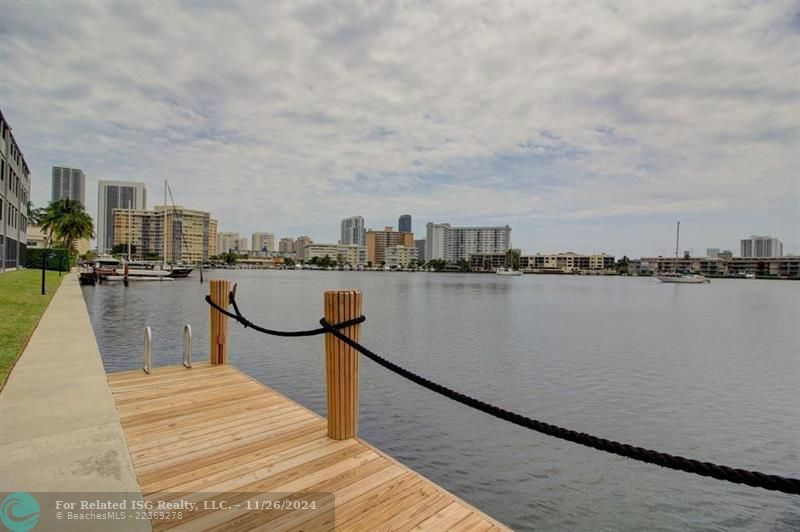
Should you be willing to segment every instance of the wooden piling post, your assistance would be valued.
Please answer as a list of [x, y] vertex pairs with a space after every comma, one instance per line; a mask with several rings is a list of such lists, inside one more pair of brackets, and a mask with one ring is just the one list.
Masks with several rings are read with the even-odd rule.
[[[228, 331], [228, 317], [212, 307], [210, 307], [210, 361], [211, 365], [227, 364], [228, 358], [228, 343], [227, 339]], [[211, 300], [220, 307], [227, 309], [229, 305], [229, 298], [230, 284], [228, 280], [211, 280], [209, 284]]]
[[[357, 433], [359, 392], [359, 352], [329, 333], [325, 337], [326, 365], [328, 436], [333, 439], [342, 440], [355, 437]], [[338, 290], [324, 292], [324, 318], [331, 324], [335, 324], [359, 317], [362, 309], [362, 293], [358, 290]], [[343, 334], [357, 342], [360, 338], [360, 324], [342, 330]]]

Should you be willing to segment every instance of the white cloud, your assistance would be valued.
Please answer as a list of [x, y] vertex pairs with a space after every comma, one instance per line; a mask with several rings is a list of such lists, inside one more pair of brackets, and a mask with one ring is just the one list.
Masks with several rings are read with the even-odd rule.
[[[774, 233], [800, 252], [798, 229], [799, 19], [797, 3], [563, 4], [397, 4], [21, 3], [4, 2], [0, 19], [0, 87], [3, 109], [34, 172], [34, 201], [46, 203], [50, 165], [65, 164], [81, 167], [93, 179], [136, 179], [148, 182], [151, 200], [159, 196], [161, 179], [169, 178], [180, 203], [209, 210], [220, 219], [220, 229], [311, 235], [319, 240], [335, 240], [340, 217], [363, 213], [373, 227], [396, 223], [397, 214], [412, 212], [418, 233], [426, 221], [511, 224], [516, 244], [529, 251], [588, 247], [633, 255], [668, 251], [652, 233], [670, 234], [675, 218], [687, 223], [687, 241], [698, 247], [730, 247], [748, 233]], [[587, 233], [604, 240], [587, 242]]]

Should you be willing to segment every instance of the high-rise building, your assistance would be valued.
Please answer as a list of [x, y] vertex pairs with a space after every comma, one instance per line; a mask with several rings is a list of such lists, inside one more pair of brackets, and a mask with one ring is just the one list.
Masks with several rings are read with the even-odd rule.
[[354, 244], [363, 246], [366, 245], [366, 234], [364, 218], [361, 216], [355, 216], [346, 218], [341, 221], [341, 233], [340, 244]]
[[26, 162], [11, 132], [11, 129], [0, 110], [0, 271], [10, 268], [26, 266], [27, 238], [26, 234], [28, 225], [27, 208], [30, 195], [30, 172]]
[[305, 250], [306, 247], [314, 242], [309, 236], [301, 235], [303, 236], [298, 236], [295, 242], [295, 255], [298, 260], [306, 260]]
[[417, 252], [417, 260], [419, 264], [424, 264], [427, 260], [425, 254], [425, 247], [426, 239], [418, 239], [414, 241]]
[[407, 232], [412, 233], [412, 216], [409, 214], [404, 214], [399, 217], [398, 224], [398, 232]]
[[52, 188], [51, 201], [54, 201], [65, 198], [78, 201], [85, 207], [85, 175], [81, 169], [54, 166], [52, 169]]
[[706, 257], [715, 258], [716, 256], [717, 258], [720, 253], [720, 248], [707, 248], [706, 251]]
[[208, 254], [209, 258], [218, 255], [217, 246], [218, 241], [217, 236], [218, 220], [211, 218], [209, 221], [209, 232], [208, 230], [209, 238], [209, 247]]
[[264, 254], [275, 251], [274, 238], [274, 234], [266, 232], [256, 232], [252, 234], [252, 245], [251, 250], [254, 254], [259, 253]]
[[751, 235], [750, 238], [741, 240], [740, 245], [741, 257], [782, 257], [783, 251], [783, 247], [782, 243], [779, 239], [768, 236]]
[[[195, 263], [208, 260], [214, 253], [216, 247], [212, 242], [217, 223], [208, 212], [189, 209], [179, 206], [168, 206], [165, 211], [165, 206], [156, 206], [154, 210], [138, 209], [114, 209], [114, 245], [121, 245], [125, 248], [130, 244], [133, 255], [142, 259], [165, 260], [170, 264], [183, 263]], [[166, 246], [166, 259], [164, 254]]]
[[248, 244], [248, 240], [246, 237], [242, 237], [235, 240], [234, 247], [235, 245], [233, 252], [239, 255], [249, 255]]
[[221, 254], [235, 252], [238, 245], [237, 241], [240, 240], [238, 232], [217, 232], [217, 254]]
[[411, 248], [414, 248], [414, 242], [413, 233], [394, 231], [391, 226], [386, 226], [383, 231], [377, 231], [370, 229], [366, 235], [366, 244], [368, 255], [368, 261], [374, 266], [380, 266], [386, 263], [385, 249], [399, 245]]
[[280, 239], [278, 246], [278, 250], [281, 254], [286, 255], [293, 255], [296, 251], [295, 242], [293, 238], [289, 237], [285, 237]]
[[100, 253], [109, 253], [114, 245], [115, 237], [114, 230], [115, 226], [114, 209], [134, 209], [143, 210], [147, 208], [145, 184], [139, 182], [117, 181], [110, 181], [100, 180], [98, 184], [98, 207], [96, 225], [97, 248]]
[[442, 259], [452, 263], [470, 259], [471, 254], [498, 253], [505, 253], [511, 249], [511, 229], [508, 225], [492, 227], [453, 227], [446, 223], [440, 224], [428, 223], [426, 229], [425, 260]]

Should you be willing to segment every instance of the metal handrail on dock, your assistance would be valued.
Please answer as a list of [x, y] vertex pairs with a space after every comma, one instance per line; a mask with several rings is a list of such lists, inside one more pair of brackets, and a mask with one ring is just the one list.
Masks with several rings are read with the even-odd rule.
[[183, 365], [187, 368], [192, 368], [192, 329], [190, 324], [185, 324], [183, 331], [183, 352], [182, 361]]
[[152, 364], [152, 332], [150, 327], [146, 326], [144, 329], [144, 340], [143, 363], [142, 370], [147, 374], [151, 374]]

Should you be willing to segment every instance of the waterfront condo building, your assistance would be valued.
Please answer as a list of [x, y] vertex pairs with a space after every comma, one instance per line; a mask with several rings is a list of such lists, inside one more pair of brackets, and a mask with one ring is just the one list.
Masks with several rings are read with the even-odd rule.
[[406, 232], [394, 231], [391, 226], [387, 226], [381, 231], [377, 231], [370, 229], [366, 234], [366, 245], [368, 256], [368, 262], [375, 266], [381, 266], [386, 264], [386, 249], [392, 247], [400, 245], [410, 248], [414, 248], [414, 242], [413, 233]]
[[100, 253], [109, 253], [113, 247], [115, 241], [114, 226], [115, 228], [114, 209], [135, 209], [142, 210], [147, 208], [145, 184], [138, 182], [99, 180], [98, 185], [98, 207], [96, 225], [97, 248]]
[[407, 268], [417, 263], [418, 259], [417, 248], [413, 246], [395, 245], [397, 246], [389, 246], [385, 248], [385, 267], [392, 269]]
[[503, 254], [511, 249], [511, 226], [479, 227], [453, 227], [447, 223], [438, 224], [428, 223], [426, 227], [425, 252], [425, 260], [430, 261], [435, 259], [444, 260], [450, 263], [456, 263], [462, 260], [470, 260], [471, 254]]
[[[216, 250], [212, 241], [218, 222], [207, 212], [185, 208], [181, 206], [168, 206], [165, 213], [165, 206], [156, 206], [153, 210], [141, 209], [114, 209], [114, 245], [121, 245], [125, 251], [130, 243], [132, 255], [138, 258], [148, 260], [165, 260], [169, 263], [196, 263], [207, 260]], [[163, 258], [166, 246], [166, 259]]]
[[563, 253], [524, 255], [520, 256], [519, 263], [520, 270], [541, 273], [610, 273], [614, 271], [615, 257], [604, 253], [596, 254], [582, 254], [571, 252]]
[[26, 265], [27, 238], [26, 234], [28, 224], [27, 207], [30, 196], [30, 172], [24, 157], [11, 132], [11, 129], [0, 110], [0, 271]]
[[765, 258], [774, 257], [778, 258], [783, 256], [783, 247], [782, 243], [779, 239], [768, 236], [751, 235], [751, 238], [740, 240], [740, 256], [745, 258], [752, 257], [761, 257]]
[[790, 279], [800, 279], [800, 257], [795, 256], [773, 257], [732, 257], [729, 251], [723, 251], [716, 257], [686, 257], [677, 259], [673, 257], [643, 257], [637, 261], [639, 267], [633, 272], [639, 274], [652, 274], [662, 271], [690, 271], [713, 277], [742, 277], [751, 274], [761, 277], [766, 277]]
[[365, 222], [363, 216], [355, 216], [346, 218], [341, 221], [341, 233], [340, 244], [354, 244], [363, 246], [366, 245], [366, 237]]
[[305, 260], [308, 261], [315, 257], [320, 258], [328, 257], [341, 265], [348, 265], [352, 267], [365, 266], [367, 263], [367, 250], [365, 246], [361, 246], [354, 244], [339, 244], [317, 243], [311, 243], [305, 246], [304, 252]]
[[265, 232], [254, 232], [252, 236], [251, 250], [253, 254], [264, 254], [275, 251], [275, 238], [273, 233]]
[[55, 201], [66, 198], [80, 202], [85, 208], [85, 177], [84, 173], [81, 169], [55, 166], [52, 169], [52, 186], [51, 201]]

